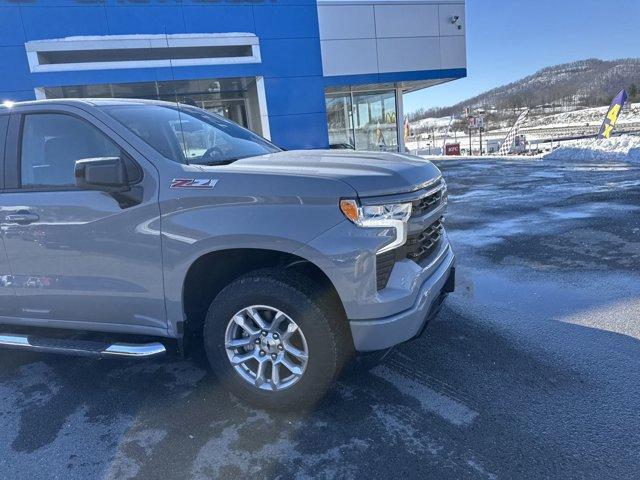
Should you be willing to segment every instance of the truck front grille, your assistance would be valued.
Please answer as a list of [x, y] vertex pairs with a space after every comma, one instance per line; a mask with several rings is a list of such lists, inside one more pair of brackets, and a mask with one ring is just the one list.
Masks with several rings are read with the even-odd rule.
[[445, 180], [440, 180], [439, 184], [432, 189], [428, 194], [412, 202], [412, 217], [419, 217], [427, 212], [432, 210], [442, 203], [447, 201], [447, 190]]
[[385, 288], [387, 284], [392, 270], [397, 258], [397, 254], [396, 250], [392, 250], [381, 254], [376, 256], [376, 275], [377, 291], [381, 290]]
[[419, 262], [433, 253], [437, 247], [443, 231], [443, 217], [441, 217], [421, 232], [408, 237], [407, 241], [404, 247], [406, 251], [406, 257], [417, 262]]
[[443, 234], [443, 229], [444, 217], [440, 217], [421, 232], [408, 236], [407, 241], [403, 246], [391, 251], [376, 256], [376, 276], [377, 290], [381, 290], [386, 287], [394, 265], [397, 260], [409, 259], [418, 263], [433, 254], [437, 249]]

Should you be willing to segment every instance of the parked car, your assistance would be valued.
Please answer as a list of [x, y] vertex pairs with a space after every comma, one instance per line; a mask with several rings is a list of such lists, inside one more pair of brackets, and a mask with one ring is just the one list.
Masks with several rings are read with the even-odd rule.
[[240, 397], [264, 407], [285, 409], [318, 401], [354, 353], [383, 350], [417, 336], [454, 284], [454, 257], [442, 224], [447, 201], [446, 186], [438, 169], [426, 160], [398, 154], [345, 151], [286, 151], [227, 120], [197, 108], [162, 102], [112, 99], [27, 101], [0, 110], [0, 173], [0, 218], [3, 248], [0, 254], [0, 324], [0, 346], [40, 351], [107, 357], [150, 357], [174, 350], [186, 354], [197, 340], [203, 343], [214, 374]]

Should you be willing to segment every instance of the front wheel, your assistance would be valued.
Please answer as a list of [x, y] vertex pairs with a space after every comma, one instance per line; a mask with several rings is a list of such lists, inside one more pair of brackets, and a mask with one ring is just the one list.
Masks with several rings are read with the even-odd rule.
[[280, 270], [267, 270], [250, 273], [231, 283], [214, 299], [208, 312], [204, 329], [204, 344], [213, 372], [239, 397], [261, 407], [283, 410], [307, 406], [318, 401], [330, 386], [344, 364], [352, 349], [346, 321], [339, 312], [331, 311], [330, 303], [323, 300], [323, 292], [308, 279], [291, 272]]

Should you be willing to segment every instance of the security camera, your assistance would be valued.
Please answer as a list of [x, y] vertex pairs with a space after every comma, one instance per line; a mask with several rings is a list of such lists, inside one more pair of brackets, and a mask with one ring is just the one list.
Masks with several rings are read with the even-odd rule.
[[456, 24], [459, 20], [460, 17], [456, 15], [455, 15], [450, 18], [450, 22], [453, 24]]

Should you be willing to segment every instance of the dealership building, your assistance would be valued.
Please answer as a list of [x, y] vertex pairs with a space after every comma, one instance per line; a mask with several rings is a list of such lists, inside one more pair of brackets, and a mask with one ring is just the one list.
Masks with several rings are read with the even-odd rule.
[[169, 0], [41, 0], [0, 2], [0, 101], [79, 97], [116, 97], [160, 99], [192, 104], [221, 114], [257, 132], [285, 148], [326, 148], [330, 145], [352, 146], [358, 149], [396, 151], [403, 148], [403, 94], [466, 76], [465, 11], [464, 0]]

